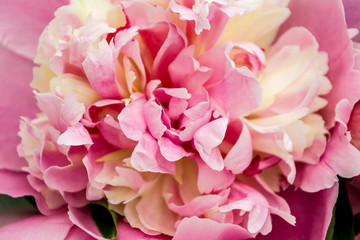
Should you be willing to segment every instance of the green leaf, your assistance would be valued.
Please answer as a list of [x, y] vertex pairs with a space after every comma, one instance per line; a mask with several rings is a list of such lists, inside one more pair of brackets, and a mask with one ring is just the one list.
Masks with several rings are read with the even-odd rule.
[[33, 202], [35, 202], [32, 197], [28, 196], [16, 198], [13, 198], [7, 195], [1, 194], [0, 195], [0, 212], [6, 210], [22, 208], [27, 208], [36, 210], [35, 209], [36, 205], [33, 204]]
[[333, 240], [334, 233], [335, 221], [335, 212], [336, 206], [334, 206], [332, 218], [327, 232], [326, 239], [324, 240]]
[[335, 206], [333, 212], [333, 216], [327, 233], [326, 240], [352, 240], [355, 238], [354, 229], [354, 222], [352, 210], [349, 201], [344, 180], [345, 179], [339, 178], [339, 195]]
[[117, 225], [118, 215], [113, 211], [109, 209], [106, 203], [107, 202], [99, 201], [89, 204], [89, 206], [91, 213], [92, 218], [99, 231], [102, 235], [104, 238], [111, 239], [115, 239], [117, 236]]

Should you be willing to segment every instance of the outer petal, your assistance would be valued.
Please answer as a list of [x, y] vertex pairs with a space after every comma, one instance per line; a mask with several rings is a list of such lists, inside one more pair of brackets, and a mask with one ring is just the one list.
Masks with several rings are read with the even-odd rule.
[[331, 187], [337, 180], [336, 173], [343, 177], [350, 178], [360, 174], [360, 154], [359, 150], [355, 148], [355, 146], [351, 144], [347, 132], [346, 125], [349, 119], [351, 111], [351, 106], [347, 100], [343, 100], [336, 106], [336, 115], [335, 120], [337, 121], [335, 126], [332, 131], [331, 139], [327, 145], [325, 152], [322, 156], [319, 164], [315, 165], [306, 165], [302, 171], [299, 171], [300, 175], [300, 187], [304, 190], [310, 192], [315, 192], [325, 188]]
[[138, 229], [134, 228], [132, 228], [129, 224], [122, 221], [121, 220], [118, 224], [118, 235], [116, 239], [119, 240], [124, 240], [122, 239], [131, 240], [166, 240], [171, 238], [164, 236], [150, 236], [145, 234]]
[[15, 239], [30, 240], [34, 239], [41, 240], [47, 240], [49, 239], [60, 240], [64, 239], [73, 225], [66, 214], [58, 214], [56, 215], [45, 216], [43, 215], [38, 215], [24, 219], [0, 228], [0, 239]]
[[[1, 114], [0, 123], [0, 169], [4, 169], [19, 170], [25, 163], [25, 161], [19, 157], [16, 151], [16, 146], [20, 143], [20, 139], [17, 135], [19, 128], [19, 117], [23, 115], [33, 115], [37, 110], [37, 109], [33, 95], [29, 86], [32, 76], [32, 70], [33, 64], [29, 61], [23, 58], [17, 56], [1, 46], [0, 47], [0, 72], [2, 73], [0, 79], [0, 110]], [[0, 7], [0, 19], [5, 16], [1, 13], [5, 7]], [[2, 25], [3, 24], [8, 24], [1, 19], [0, 30]]]
[[329, 59], [329, 71], [327, 75], [333, 86], [333, 90], [327, 95], [328, 104], [322, 112], [328, 126], [333, 126], [335, 113], [334, 110], [337, 103], [344, 98], [348, 99], [351, 105], [355, 103], [360, 95], [360, 73], [357, 71], [352, 71], [354, 61], [353, 57], [354, 51], [348, 34], [341, 0], [320, 0], [316, 1], [302, 0], [292, 0], [289, 5], [292, 14], [279, 31], [283, 32], [293, 26], [302, 26], [308, 29], [316, 38], [319, 44], [319, 50], [328, 52]]
[[292, 226], [280, 219], [276, 217], [273, 218], [273, 229], [271, 233], [265, 236], [259, 236], [259, 239], [279, 240], [283, 239], [292, 240], [310, 240], [325, 239], [326, 233], [332, 217], [332, 211], [335, 204], [338, 192], [338, 185], [331, 187], [333, 188], [313, 193], [305, 193], [299, 189], [296, 191], [289, 189], [281, 194], [289, 204], [293, 214], [296, 218], [296, 226]]
[[7, 48], [19, 55], [32, 60], [35, 56], [39, 36], [45, 27], [54, 16], [54, 11], [61, 6], [68, 4], [69, 0], [51, 0], [47, 1], [37, 0], [33, 1], [11, 0], [0, 0], [0, 7], [0, 43]]
[[33, 195], [37, 192], [30, 186], [26, 177], [28, 173], [21, 172], [23, 173], [4, 170], [0, 170], [0, 181], [2, 182], [0, 186], [0, 193], [9, 195], [13, 197], [19, 197], [29, 195]]
[[173, 240], [182, 240], [184, 239], [201, 240], [205, 239], [210, 240], [225, 240], [234, 239], [232, 240], [248, 239], [252, 237], [246, 230], [241, 227], [237, 225], [228, 224], [224, 223], [219, 223], [209, 219], [202, 219], [195, 217], [189, 218], [184, 218], [181, 222], [177, 229], [176, 233]]
[[76, 226], [73, 226], [70, 230], [67, 236], [66, 236], [65, 240], [93, 240], [96, 238], [94, 238], [87, 234], [87, 233]]
[[97, 239], [105, 240], [105, 238], [101, 237], [101, 235], [99, 231], [95, 225], [90, 215], [90, 211], [84, 208], [81, 209], [77, 208], [69, 207], [68, 217], [72, 223], [76, 225], [87, 233], [93, 237]]
[[[360, 13], [359, 15], [360, 9], [360, 5], [358, 1], [356, 0], [345, 0], [341, 1], [343, 2], [345, 13], [346, 20], [348, 28], [355, 28], [359, 30], [360, 28]], [[360, 41], [360, 35], [358, 35], [353, 39], [358, 42]]]

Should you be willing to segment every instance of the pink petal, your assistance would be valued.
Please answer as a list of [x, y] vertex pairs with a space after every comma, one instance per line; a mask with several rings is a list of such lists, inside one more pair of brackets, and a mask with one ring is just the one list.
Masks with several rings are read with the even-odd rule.
[[76, 165], [72, 166], [60, 167], [56, 166], [48, 168], [44, 173], [44, 180], [46, 184], [51, 188], [55, 189], [61, 192], [67, 191], [70, 192], [76, 192], [84, 189], [88, 182], [86, 170], [84, 166], [80, 165], [76, 166]]
[[43, 1], [39, 0], [28, 2], [24, 2], [20, 0], [1, 0], [0, 4], [3, 8], [0, 8], [0, 22], [2, 23], [0, 26], [0, 43], [7, 48], [19, 55], [27, 58], [31, 60], [35, 57], [38, 41], [41, 33], [53, 17], [54, 19], [54, 11], [61, 6], [68, 4], [69, 0], [51, 0], [43, 4]]
[[[29, 86], [29, 84], [32, 78], [32, 62], [17, 56], [8, 50], [0, 46], [0, 71], [2, 74], [0, 78], [0, 110], [2, 113], [0, 120], [0, 169], [20, 170], [22, 166], [26, 165], [25, 160], [19, 157], [16, 150], [16, 146], [20, 143], [20, 139], [17, 135], [19, 128], [19, 120], [20, 116], [29, 116], [33, 117], [38, 110], [36, 106], [34, 97]], [[2, 7], [0, 12], [8, 12], [7, 7]], [[13, 8], [18, 5], [11, 3], [14, 1], [8, 1]], [[2, 25], [11, 23], [11, 21], [5, 22], [1, 19]], [[7, 14], [0, 13], [0, 18], [5, 17]]]
[[105, 240], [100, 233], [98, 229], [92, 219], [90, 212], [87, 208], [79, 208], [69, 207], [68, 216], [71, 222], [84, 231], [88, 234], [97, 239], [101, 240]]
[[[354, 51], [348, 34], [341, 0], [320, 0], [312, 3], [310, 8], [308, 1], [304, 0], [290, 1], [289, 7], [291, 11], [291, 15], [281, 28], [280, 33], [293, 26], [302, 26], [308, 29], [316, 38], [319, 44], [319, 50], [328, 52], [329, 59], [329, 71], [327, 75], [333, 86], [332, 90], [327, 96], [328, 104], [322, 112], [328, 126], [333, 126], [335, 113], [334, 110], [337, 103], [342, 99], [348, 99], [351, 105], [354, 105], [360, 94], [360, 72], [356, 71], [352, 71], [354, 60]], [[332, 16], [330, 20], [328, 16]]]
[[204, 45], [204, 49], [209, 49], [213, 47], [216, 43], [218, 39], [221, 35], [229, 18], [224, 12], [217, 8], [212, 8], [211, 11], [212, 11], [208, 17], [209, 21], [210, 21], [211, 27], [209, 30], [203, 31], [201, 33], [198, 37], [199, 39], [199, 43]]
[[38, 102], [40, 108], [49, 118], [51, 125], [61, 132], [65, 131], [67, 127], [73, 126], [79, 122], [85, 112], [85, 108], [84, 104], [79, 102], [74, 92], [70, 92], [63, 99], [53, 94], [47, 93], [40, 93], [36, 94], [36, 98]]
[[352, 140], [353, 145], [357, 147], [360, 151], [360, 124], [359, 126], [360, 118], [360, 102], [356, 102], [358, 103], [355, 105], [351, 115], [351, 117], [348, 124], [348, 128], [351, 134]]
[[[347, 25], [348, 28], [355, 28], [359, 30], [360, 28], [360, 16], [359, 14], [360, 10], [360, 6], [358, 1], [356, 0], [344, 0], [342, 1], [344, 6], [345, 14]], [[353, 39], [358, 42], [360, 41], [360, 35], [358, 35]]]
[[42, 214], [46, 215], [50, 215], [55, 213], [59, 213], [66, 209], [65, 204], [65, 203], [59, 192], [52, 190], [49, 189], [42, 180], [29, 174], [27, 177], [28, 181], [33, 188], [37, 191], [33, 196], [35, 197], [37, 207]]
[[299, 189], [295, 191], [291, 188], [290, 188], [281, 194], [289, 204], [293, 215], [296, 217], [296, 225], [292, 226], [277, 217], [273, 217], [273, 229], [270, 234], [264, 236], [258, 235], [258, 239], [267, 239], [271, 240], [276, 239], [287, 239], [291, 240], [300, 239], [314, 240], [321, 239], [325, 239], [326, 233], [332, 217], [332, 213], [338, 193], [338, 186], [337, 184], [330, 189], [320, 191], [316, 193], [308, 193], [304, 192]]
[[251, 162], [253, 156], [251, 136], [249, 130], [246, 125], [239, 121], [236, 123], [231, 123], [229, 126], [225, 136], [225, 142], [227, 138], [231, 138], [236, 137], [236, 132], [238, 132], [240, 126], [240, 134], [238, 138], [226, 156], [224, 162], [226, 169], [230, 170], [234, 174], [239, 174], [243, 172], [247, 168]]
[[167, 208], [165, 201], [162, 194], [162, 185], [158, 185], [153, 187], [151, 191], [150, 191], [140, 199], [136, 206], [136, 210], [139, 218], [141, 222], [144, 226], [150, 230], [155, 231], [169, 235], [174, 235], [176, 228], [175, 224], [179, 220], [179, 216], [171, 210]]
[[[107, 99], [98, 101], [90, 106], [84, 116], [82, 122], [85, 126], [90, 127], [98, 126], [97, 127], [106, 141], [119, 148], [126, 149], [135, 147], [136, 143], [126, 137], [119, 124], [116, 117], [125, 107], [125, 102], [118, 100], [112, 100]], [[101, 119], [102, 115], [104, 117]]]
[[228, 122], [228, 118], [219, 118], [203, 126], [195, 132], [194, 137], [194, 144], [196, 149], [199, 153], [201, 157], [212, 169], [220, 171], [224, 168], [224, 163], [220, 151], [217, 147], [222, 141], [225, 135], [226, 130]]
[[66, 214], [58, 214], [56, 215], [45, 216], [43, 215], [38, 215], [27, 218], [21, 220], [0, 228], [0, 236], [5, 237], [6, 235], [6, 239], [14, 239], [31, 240], [35, 239], [40, 240], [47, 240], [49, 239], [60, 240], [64, 239], [73, 225]]
[[337, 176], [335, 171], [328, 166], [325, 162], [320, 162], [319, 164], [313, 165], [307, 164], [309, 165], [302, 165], [297, 166], [298, 170], [298, 174], [295, 183], [297, 185], [299, 185], [302, 190], [308, 192], [316, 192], [323, 189], [327, 189], [332, 187], [338, 180]]
[[208, 194], [212, 192], [216, 192], [227, 188], [234, 182], [235, 178], [235, 176], [229, 171], [224, 169], [223, 171], [217, 171], [212, 169], [207, 165], [201, 161], [197, 161], [198, 167], [198, 178], [197, 183], [200, 193], [204, 194]]
[[226, 54], [233, 46], [233, 44], [229, 43], [225, 44], [223, 44], [209, 50], [197, 57], [198, 60], [201, 66], [204, 66], [209, 68], [213, 70], [213, 73], [210, 78], [206, 83], [206, 85], [208, 85], [212, 86], [217, 84], [221, 82], [227, 70], [231, 68], [231, 64]]
[[107, 23], [94, 20], [89, 20], [85, 25], [77, 29], [77, 33], [72, 40], [69, 48], [70, 50], [69, 63], [78, 67], [81, 68], [83, 62], [87, 56], [92, 47], [102, 36], [115, 32], [114, 28], [109, 27]]
[[[171, 21], [171, 17], [169, 13], [163, 8], [160, 6], [153, 5], [147, 2], [139, 1], [125, 1], [127, 2], [122, 2], [123, 7], [131, 26], [138, 26], [141, 28], [140, 29], [148, 27], [159, 21]], [[139, 14], [140, 11], [143, 14]]]
[[65, 239], [63, 240], [95, 240], [95, 238], [94, 238], [86, 233], [86, 232], [76, 226], [73, 226], [70, 230]]
[[163, 108], [154, 101], [150, 100], [144, 104], [144, 115], [146, 123], [148, 127], [149, 131], [154, 138], [159, 139], [160, 139], [162, 135], [163, 135], [167, 128], [162, 122]]
[[147, 128], [146, 122], [145, 119], [143, 112], [146, 101], [145, 97], [140, 97], [140, 98], [133, 100], [129, 105], [125, 107], [119, 115], [118, 118], [120, 126], [126, 137], [128, 137], [128, 138], [136, 141], [140, 139], [141, 137], [145, 132]]
[[324, 154], [322, 157], [322, 161], [324, 161], [341, 176], [346, 178], [350, 178], [356, 176], [360, 174], [360, 154], [359, 150], [354, 147], [350, 142], [348, 138], [343, 134], [345, 133], [339, 129], [341, 128], [336, 126], [331, 139], [328, 144]]
[[19, 197], [28, 195], [32, 195], [36, 194], [36, 192], [29, 184], [27, 177], [28, 174], [24, 172], [15, 172], [7, 170], [0, 170], [0, 180], [2, 183], [0, 186], [0, 193], [9, 195], [13, 197]]
[[122, 221], [121, 220], [118, 224], [118, 235], [116, 239], [119, 240], [124, 240], [122, 239], [131, 240], [169, 240], [170, 238], [166, 236], [151, 236], [147, 235], [138, 229], [136, 228], [132, 228], [129, 224]]
[[57, 143], [61, 145], [72, 146], [77, 146], [88, 145], [93, 144], [93, 142], [88, 131], [87, 130], [81, 123], [77, 123], [74, 127], [68, 127], [66, 131], [60, 135], [57, 141]]
[[215, 206], [226, 200], [228, 195], [229, 191], [224, 193], [207, 195], [200, 195], [193, 198], [189, 202], [185, 202], [182, 198], [182, 194], [178, 191], [177, 186], [177, 182], [173, 179], [167, 179], [164, 185], [163, 195], [169, 209], [181, 216], [187, 217], [196, 216], [200, 216]]
[[168, 23], [162, 22], [158, 25], [168, 25], [168, 34], [166, 38], [158, 52], [154, 60], [153, 65], [153, 73], [156, 78], [162, 79], [162, 83], [166, 86], [169, 83], [165, 80], [169, 79], [169, 75], [168, 68], [170, 64], [177, 56], [187, 45], [187, 39], [183, 32], [175, 25]]
[[108, 154], [117, 150], [119, 149], [117, 149], [105, 141], [104, 140], [103, 138], [99, 136], [99, 137], [94, 139], [94, 143], [90, 148], [87, 155], [83, 158], [83, 163], [86, 168], [87, 174], [88, 174], [89, 182], [91, 186], [98, 189], [102, 189], [105, 185], [105, 184], [100, 183], [95, 180], [97, 175], [99, 175], [103, 168], [103, 162], [97, 162], [96, 160]]
[[138, 144], [135, 148], [131, 157], [131, 164], [136, 170], [141, 171], [147, 171], [165, 173], [175, 174], [176, 163], [167, 161], [161, 154], [159, 148], [157, 141], [148, 133], [145, 133], [140, 140]]
[[171, 98], [170, 102], [169, 103], [169, 110], [168, 115], [170, 119], [174, 121], [178, 120], [187, 108], [188, 107], [188, 103], [186, 100], [177, 98]]
[[102, 97], [107, 98], [116, 98], [121, 97], [119, 92], [118, 85], [116, 80], [115, 71], [115, 63], [117, 60], [117, 55], [115, 51], [114, 47], [108, 45], [107, 40], [102, 40], [99, 44], [99, 49], [91, 51], [87, 56], [85, 60], [82, 64], [86, 75], [91, 85], [95, 91], [99, 93]]
[[240, 226], [231, 224], [223, 223], [219, 223], [209, 219], [203, 219], [196, 217], [189, 218], [185, 218], [180, 222], [173, 240], [181, 240], [185, 239], [200, 240], [206, 239], [209, 240], [213, 240], [246, 239], [252, 238], [253, 236]]
[[91, 202], [87, 199], [86, 198], [86, 189], [83, 190], [78, 192], [65, 192], [63, 193], [63, 197], [66, 203], [73, 207], [75, 207], [79, 208], [84, 207], [90, 203]]
[[165, 137], [161, 137], [158, 141], [159, 145], [159, 148], [162, 155], [163, 156], [169, 161], [175, 161], [179, 160], [184, 157], [188, 155], [189, 155], [184, 149], [183, 147], [179, 145], [172, 142], [169, 138]]
[[350, 139], [346, 134], [347, 130], [346, 125], [350, 116], [351, 107], [349, 102], [346, 100], [342, 100], [337, 106], [335, 120], [338, 121], [332, 131], [331, 139], [329, 141], [318, 165], [306, 165], [301, 173], [300, 182], [300, 187], [305, 191], [314, 192], [322, 189], [331, 187], [337, 180], [337, 174], [343, 177], [350, 178], [360, 174], [360, 151], [355, 146], [350, 143]]
[[194, 135], [194, 142], [202, 146], [203, 150], [207, 152], [208, 153], [210, 153], [212, 149], [216, 147], [223, 141], [225, 134], [227, 128], [228, 120], [227, 118], [219, 118], [201, 127]]
[[136, 142], [131, 140], [126, 137], [124, 133], [121, 129], [118, 121], [115, 120], [112, 116], [108, 115], [104, 117], [102, 122], [100, 122], [97, 126], [102, 135], [106, 141], [119, 148], [124, 149], [131, 149], [135, 147], [136, 146]]
[[241, 67], [243, 68], [233, 70], [225, 75], [223, 80], [217, 85], [209, 89], [209, 93], [210, 97], [214, 99], [222, 108], [225, 112], [229, 113], [230, 118], [236, 118], [247, 115], [253, 110], [260, 105], [262, 96], [262, 91], [258, 81], [253, 73], [245, 67]]
[[196, 216], [200, 216], [221, 202], [222, 199], [221, 196], [215, 195], [203, 195], [205, 196], [200, 196], [195, 198], [191, 201], [183, 205], [179, 205], [173, 202], [171, 202], [171, 197], [170, 199], [168, 203], [167, 202], [169, 209], [170, 209], [181, 216], [187, 217]]

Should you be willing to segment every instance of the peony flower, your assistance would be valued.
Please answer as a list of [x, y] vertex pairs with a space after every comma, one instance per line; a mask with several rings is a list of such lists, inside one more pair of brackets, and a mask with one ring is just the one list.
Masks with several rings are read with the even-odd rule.
[[[70, 0], [28, 4], [15, 1], [4, 1], [0, 10], [0, 33], [2, 72], [1, 100], [3, 143], [0, 149], [0, 192], [14, 197], [33, 196], [40, 214], [0, 227], [0, 237], [8, 239], [46, 239], [55, 234], [56, 239], [260, 239], [325, 239], [338, 193], [338, 176], [357, 180], [360, 170], [357, 121], [360, 95], [358, 53], [357, 32], [358, 20], [349, 9], [356, 5], [353, 1], [327, 0], [310, 3], [304, 0], [220, 1]], [[33, 10], [30, 17], [26, 9]]]

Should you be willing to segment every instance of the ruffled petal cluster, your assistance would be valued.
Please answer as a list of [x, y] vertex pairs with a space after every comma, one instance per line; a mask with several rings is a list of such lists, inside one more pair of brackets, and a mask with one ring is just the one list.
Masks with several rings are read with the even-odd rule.
[[[311, 3], [307, 1], [259, 0], [210, 0], [182, 1], [178, 0], [146, 1], [142, 0], [73, 0], [56, 10], [55, 17], [47, 26], [40, 36], [31, 83], [39, 111], [35, 118], [21, 117], [19, 134], [21, 141], [17, 149], [21, 160], [0, 160], [0, 178], [11, 179], [12, 184], [0, 187], [0, 192], [14, 196], [33, 195], [41, 213], [49, 216], [49, 231], [54, 227], [52, 222], [61, 221], [64, 238], [73, 239], [88, 236], [97, 239], [103, 239], [99, 231], [91, 220], [89, 204], [100, 201], [118, 218], [118, 238], [135, 239], [151, 236], [155, 239], [226, 239], [271, 238], [286, 229], [310, 229], [301, 213], [317, 212], [321, 218], [318, 233], [308, 233], [318, 239], [324, 238], [336, 197], [338, 176], [351, 178], [360, 174], [359, 131], [358, 127], [360, 87], [359, 60], [346, 28], [341, 1], [336, 0]], [[340, 21], [319, 26], [318, 22], [325, 22], [330, 11]], [[45, 216], [36, 216], [22, 222], [30, 225], [44, 221]], [[311, 196], [315, 196], [317, 206], [324, 203], [324, 209], [311, 208]], [[328, 33], [334, 27], [339, 41]], [[12, 225], [3, 229], [12, 233]]]

